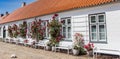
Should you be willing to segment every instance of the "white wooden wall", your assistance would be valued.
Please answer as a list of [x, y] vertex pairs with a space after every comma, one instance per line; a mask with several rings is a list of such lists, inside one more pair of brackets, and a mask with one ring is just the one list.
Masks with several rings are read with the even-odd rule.
[[[88, 18], [88, 14], [91, 14], [104, 12], [106, 13], [106, 17], [107, 29], [107, 43], [95, 43], [95, 47], [96, 46], [100, 48], [104, 48], [115, 49], [120, 49], [119, 45], [120, 43], [119, 44], [120, 40], [120, 2], [116, 3], [115, 3], [103, 5], [91, 7], [86, 8], [82, 8], [68, 11], [57, 13], [59, 14], [59, 18], [67, 17], [71, 17], [72, 19], [72, 40], [73, 38], [74, 33], [79, 32], [83, 34], [84, 36], [85, 42], [88, 43], [89, 41], [89, 29]], [[49, 14], [51, 15], [48, 15], [37, 17], [39, 19], [46, 20], [50, 20], [52, 18], [53, 14]], [[3, 27], [4, 25], [6, 26], [11, 25], [16, 23], [19, 24], [23, 22], [23, 20], [21, 21], [17, 21], [9, 23], [3, 24], [0, 25], [1, 26]], [[23, 19], [26, 20], [27, 22], [31, 22], [34, 21], [34, 18], [30, 18], [32, 19]], [[66, 41], [62, 43], [68, 44], [70, 44], [72, 43]], [[3, 35], [0, 36], [1, 38]], [[4, 29], [0, 30], [3, 31], [3, 30]]]
[[72, 32], [73, 36], [72, 34], [73, 37], [75, 33], [81, 33], [84, 37], [85, 43], [88, 43], [89, 41], [89, 27], [88, 16], [76, 16], [72, 17], [72, 30], [73, 34]]

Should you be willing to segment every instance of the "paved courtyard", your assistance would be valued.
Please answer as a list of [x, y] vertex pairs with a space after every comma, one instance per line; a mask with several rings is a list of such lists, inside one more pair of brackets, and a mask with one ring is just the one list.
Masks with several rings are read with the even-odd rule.
[[18, 58], [15, 59], [88, 59], [88, 57], [86, 56], [77, 56], [69, 55], [66, 53], [62, 53], [58, 52], [60, 53], [56, 52], [58, 53], [50, 51], [46, 51], [42, 49], [36, 49], [23, 46], [21, 46], [13, 44], [8, 43], [0, 42], [0, 59], [11, 59], [10, 56], [15, 53], [16, 54]]

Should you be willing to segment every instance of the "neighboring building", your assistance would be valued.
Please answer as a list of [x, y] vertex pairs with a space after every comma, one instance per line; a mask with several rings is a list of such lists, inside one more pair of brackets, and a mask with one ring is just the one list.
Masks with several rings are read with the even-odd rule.
[[[116, 46], [120, 44], [119, 41], [120, 43], [120, 25], [119, 27], [120, 21], [120, 1], [118, 0], [39, 0], [37, 1], [32, 3], [28, 5], [26, 5], [16, 10], [12, 13], [8, 15], [8, 16], [1, 20], [0, 21], [0, 36], [1, 38], [5, 38], [9, 37], [8, 34], [8, 32], [6, 31], [8, 27], [8, 25], [19, 24], [23, 22], [23, 21], [27, 21], [28, 25], [29, 25], [28, 28], [30, 27], [30, 23], [36, 19], [46, 20], [50, 20], [55, 13], [59, 14], [59, 18], [60, 20], [64, 20], [64, 23], [62, 28], [63, 32], [62, 32], [65, 37], [63, 43], [67, 44], [71, 44], [73, 39], [74, 39], [73, 37], [75, 33], [82, 33], [84, 37], [85, 41], [85, 43], [91, 42], [95, 44], [95, 46], [99, 47], [100, 48], [112, 49], [116, 49], [120, 50], [120, 47]], [[46, 38], [50, 39], [49, 38], [49, 37], [47, 29], [46, 30]]]

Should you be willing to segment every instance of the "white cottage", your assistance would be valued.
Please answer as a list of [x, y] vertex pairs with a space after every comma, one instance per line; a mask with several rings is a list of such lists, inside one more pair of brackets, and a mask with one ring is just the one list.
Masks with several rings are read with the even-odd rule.
[[[53, 15], [56, 13], [59, 15], [59, 19], [65, 21], [64, 25], [62, 28], [63, 32], [62, 32], [65, 37], [63, 43], [64, 44], [71, 44], [73, 39], [74, 34], [77, 33], [82, 33], [84, 37], [86, 43], [90, 42], [94, 43], [96, 47], [110, 49], [115, 49], [120, 50], [119, 43], [120, 45], [120, 38], [119, 40], [120, 30], [120, 1], [118, 0], [37, 0], [37, 1], [32, 3], [28, 5], [24, 5], [24, 6], [16, 10], [5, 17], [1, 16], [0, 25], [0, 38], [5, 38], [9, 37], [8, 35], [8, 31], [6, 31], [9, 25], [18, 24], [22, 23], [23, 21], [27, 21], [28, 25], [29, 25], [28, 28], [30, 27], [30, 23], [36, 19], [47, 20], [51, 20]], [[50, 39], [49, 38], [49, 36], [47, 28], [46, 29], [46, 38]]]

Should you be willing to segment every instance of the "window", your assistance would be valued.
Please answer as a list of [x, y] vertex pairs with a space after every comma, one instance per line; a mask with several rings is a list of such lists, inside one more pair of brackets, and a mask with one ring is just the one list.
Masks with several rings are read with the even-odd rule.
[[43, 20], [41, 26], [42, 24], [42, 28], [45, 28], [44, 33], [44, 38], [48, 38], [49, 36], [49, 30], [47, 26], [47, 22], [48, 23], [45, 19], [44, 22]]
[[31, 26], [32, 22], [28, 22], [28, 28], [27, 26], [28, 30], [29, 31], [27, 31], [29, 35], [28, 34], [28, 38], [31, 38], [30, 33], [31, 35], [30, 31], [31, 33]]
[[62, 23], [63, 21], [62, 28], [62, 35], [64, 36], [64, 40], [71, 40], [71, 18], [69, 17], [65, 18], [62, 18]]
[[93, 42], [106, 42], [107, 41], [106, 36], [106, 24], [105, 17], [105, 13], [100, 13], [98, 14], [93, 14], [89, 15], [89, 18], [90, 22], [89, 20], [90, 26], [89, 25], [90, 28], [90, 41]]

